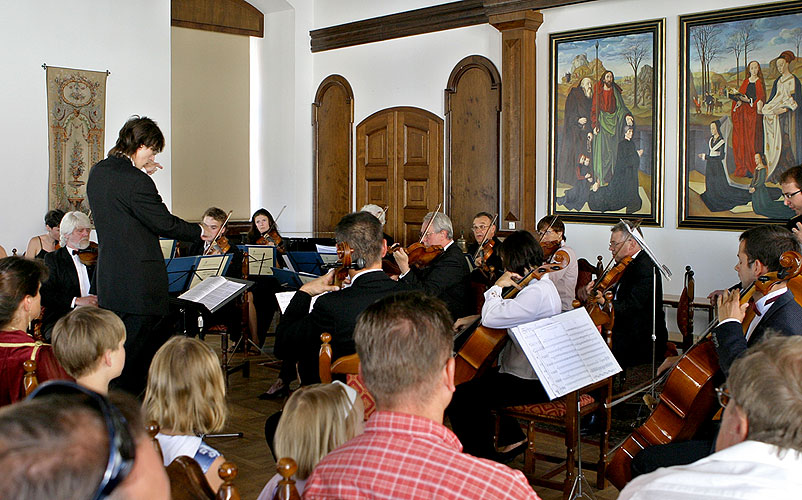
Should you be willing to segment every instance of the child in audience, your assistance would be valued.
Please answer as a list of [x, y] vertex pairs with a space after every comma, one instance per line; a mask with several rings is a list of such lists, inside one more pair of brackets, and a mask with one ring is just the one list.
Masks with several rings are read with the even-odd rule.
[[[294, 479], [299, 493], [303, 492], [305, 481], [319, 461], [329, 452], [362, 432], [364, 427], [364, 408], [361, 400], [354, 389], [338, 381], [328, 384], [318, 384], [302, 387], [291, 395], [285, 406], [276, 431], [274, 442], [276, 456], [281, 458], [288, 457], [293, 458], [298, 466]], [[265, 486], [257, 500], [272, 500], [282, 476], [276, 473]]]
[[123, 322], [114, 312], [94, 307], [78, 307], [59, 319], [53, 328], [52, 346], [57, 360], [70, 376], [74, 377], [77, 383], [100, 394], [107, 395], [110, 381], [119, 376], [125, 363], [125, 351], [123, 345], [126, 338], [126, 330]]
[[168, 465], [179, 456], [185, 455], [193, 458], [200, 466], [212, 490], [216, 491], [222, 483], [217, 471], [225, 460], [219, 452], [205, 443], [200, 435], [218, 432], [223, 428], [228, 410], [225, 398], [225, 380], [217, 357], [204, 342], [194, 338], [175, 336], [168, 340], [155, 354], [149, 369], [145, 398], [143, 404], [147, 419], [155, 421], [160, 425], [160, 433], [156, 436], [162, 450], [164, 465]]

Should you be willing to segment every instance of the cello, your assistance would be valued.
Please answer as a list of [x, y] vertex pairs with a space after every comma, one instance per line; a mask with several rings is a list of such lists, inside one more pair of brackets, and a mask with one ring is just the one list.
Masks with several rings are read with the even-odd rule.
[[[508, 339], [507, 329], [493, 329], [481, 325], [481, 317], [472, 324], [459, 333], [455, 342], [455, 348], [458, 349], [455, 359], [455, 367], [454, 382], [456, 386], [482, 375], [493, 363]], [[569, 255], [564, 252], [559, 252], [555, 255], [553, 263], [544, 264], [528, 273], [519, 283], [521, 289], [535, 279], [539, 280], [546, 273], [562, 270], [569, 264]], [[502, 296], [507, 299], [515, 297], [520, 290], [513, 287]]]
[[[711, 419], [719, 407], [714, 390], [725, 380], [718, 362], [718, 356], [709, 334], [718, 323], [714, 321], [697, 343], [688, 350], [670, 372], [656, 406], [647, 420], [611, 452], [612, 458], [607, 467], [606, 477], [620, 490], [631, 480], [631, 461], [637, 453], [649, 446], [692, 439], [702, 424]], [[741, 292], [740, 302], [745, 304], [756, 290], [766, 295], [776, 283], [790, 280], [802, 273], [802, 254], [789, 251], [782, 254], [780, 260], [782, 271], [766, 273]], [[748, 325], [746, 318], [743, 325]]]

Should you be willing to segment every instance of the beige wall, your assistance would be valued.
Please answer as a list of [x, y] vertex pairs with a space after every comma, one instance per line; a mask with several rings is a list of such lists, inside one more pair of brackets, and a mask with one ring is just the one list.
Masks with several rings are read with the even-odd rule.
[[172, 164], [168, 166], [172, 177], [172, 202], [174, 215], [190, 220], [199, 220], [204, 210], [213, 205], [226, 211], [233, 210], [232, 220], [246, 220], [250, 218], [249, 183], [249, 37], [173, 27], [171, 31], [172, 73], [172, 143], [166, 146], [172, 151]]

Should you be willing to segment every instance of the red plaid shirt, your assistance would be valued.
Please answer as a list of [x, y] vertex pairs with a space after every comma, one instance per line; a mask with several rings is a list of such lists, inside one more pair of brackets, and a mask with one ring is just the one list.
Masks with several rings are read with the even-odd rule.
[[328, 454], [317, 466], [308, 480], [302, 496], [306, 499], [539, 499], [521, 472], [498, 463], [461, 453], [462, 446], [457, 437], [446, 427], [429, 419], [408, 414], [388, 412], [377, 412], [368, 420], [364, 433]]

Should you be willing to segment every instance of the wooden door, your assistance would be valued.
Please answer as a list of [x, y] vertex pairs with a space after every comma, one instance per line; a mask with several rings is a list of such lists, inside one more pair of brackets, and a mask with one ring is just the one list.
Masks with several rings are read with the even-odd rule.
[[443, 199], [443, 120], [428, 111], [410, 107], [399, 107], [382, 110], [363, 120], [357, 127], [356, 206], [360, 207], [367, 202], [382, 206], [389, 206], [385, 231], [398, 242], [407, 245], [418, 240], [422, 220], [426, 213], [433, 210]]

